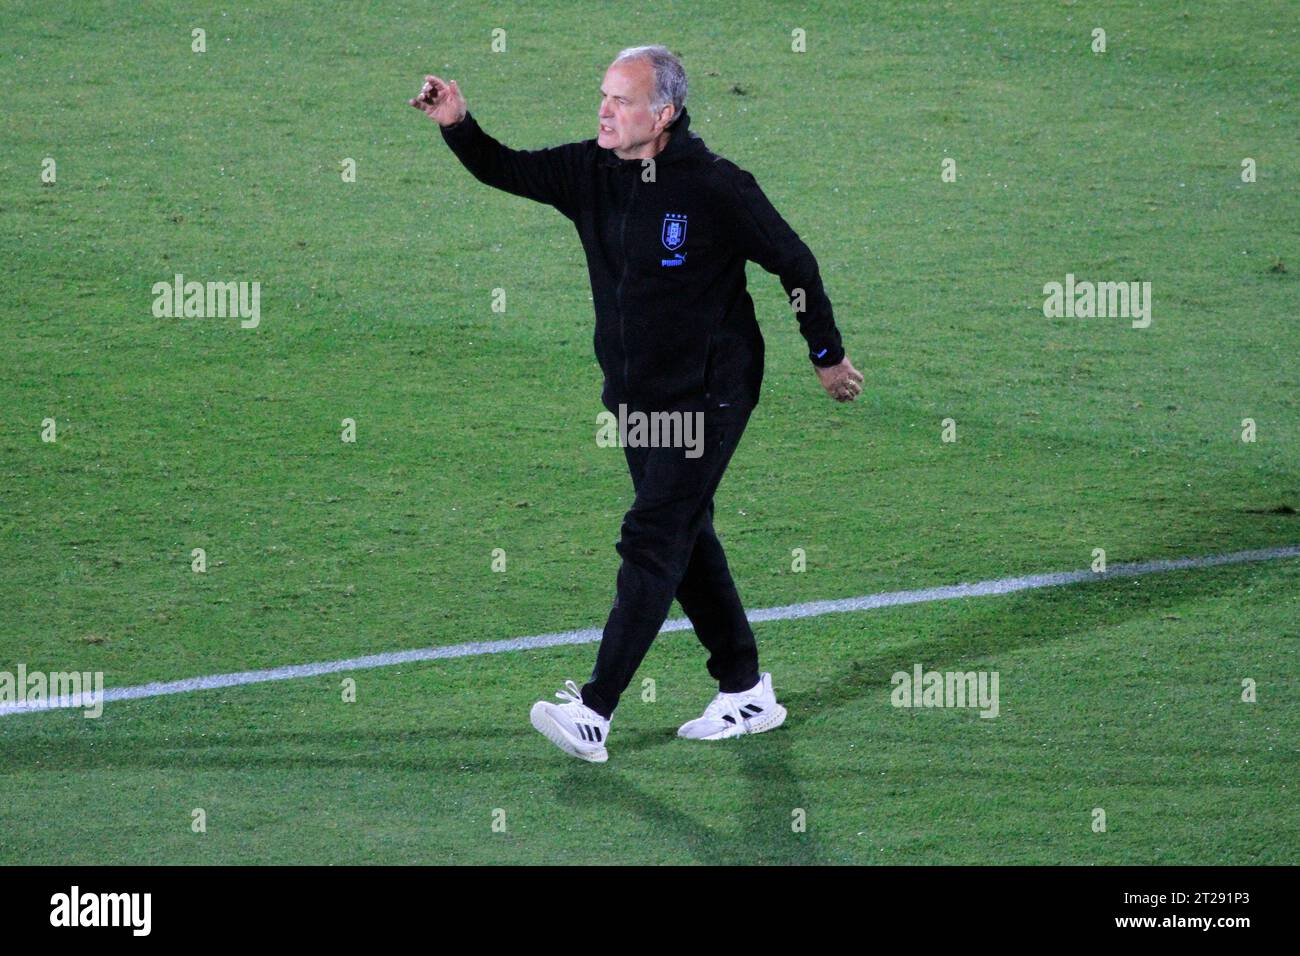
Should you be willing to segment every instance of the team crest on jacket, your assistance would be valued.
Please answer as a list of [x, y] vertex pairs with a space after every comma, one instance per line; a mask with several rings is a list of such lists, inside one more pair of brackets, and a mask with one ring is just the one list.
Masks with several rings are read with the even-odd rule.
[[675, 251], [683, 245], [686, 239], [687, 221], [687, 215], [670, 213], [665, 216], [662, 229], [662, 240], [664, 247], [670, 251]]

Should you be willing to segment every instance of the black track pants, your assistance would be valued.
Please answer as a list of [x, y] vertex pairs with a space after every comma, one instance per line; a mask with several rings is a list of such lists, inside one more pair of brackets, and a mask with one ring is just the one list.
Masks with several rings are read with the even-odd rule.
[[724, 692], [739, 692], [753, 687], [759, 679], [756, 643], [713, 526], [713, 496], [749, 419], [748, 409], [731, 407], [705, 411], [702, 455], [687, 459], [682, 448], [624, 447], [635, 490], [635, 500], [624, 520], [617, 549], [623, 559], [617, 576], [617, 596], [605, 627], [591, 680], [581, 689], [584, 703], [609, 718], [666, 618], [675, 596], [710, 654], [707, 667]]

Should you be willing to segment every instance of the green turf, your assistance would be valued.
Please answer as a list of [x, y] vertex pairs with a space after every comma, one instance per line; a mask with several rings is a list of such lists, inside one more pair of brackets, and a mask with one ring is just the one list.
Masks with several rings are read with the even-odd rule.
[[[655, 680], [655, 701], [643, 701], [640, 682], [615, 716], [609, 764], [595, 766], [561, 758], [525, 721], [539, 682], [588, 667], [589, 646], [355, 673], [357, 702], [344, 703], [338, 676], [112, 705], [98, 721], [67, 712], [7, 718], [0, 744], [8, 788], [24, 797], [0, 806], [3, 859], [53, 862], [413, 862], [1294, 863], [1300, 833], [1295, 814], [1297, 680], [1294, 667], [1300, 567], [1216, 569], [1007, 597], [767, 625], [761, 630], [766, 660], [785, 680], [778, 689], [792, 713], [785, 727], [766, 736], [710, 745], [676, 739], [673, 731], [710, 697], [700, 649], [691, 634], [668, 635], [655, 645], [639, 677]], [[971, 711], [893, 708], [889, 675], [915, 663], [930, 669], [998, 670], [1001, 713], [987, 721]], [[1240, 680], [1256, 680], [1258, 702], [1241, 703]], [[207, 833], [189, 829], [195, 808], [206, 812]], [[1096, 807], [1106, 811], [1106, 832], [1091, 830]], [[806, 831], [792, 829], [795, 810], [805, 811]], [[504, 811], [504, 833], [492, 830], [496, 811]]]
[[[746, 602], [755, 607], [1085, 566], [1100, 546], [1111, 563], [1300, 543], [1295, 305], [1300, 246], [1294, 69], [1300, 36], [1290, 4], [1090, 3], [789, 5], [739, 1], [721, 5], [351, 5], [323, 14], [289, 2], [231, 9], [128, 3], [8, 4], [0, 44], [6, 123], [0, 137], [0, 349], [0, 669], [102, 670], [111, 686], [600, 624], [613, 593], [618, 525], [631, 491], [621, 453], [594, 444], [599, 386], [583, 257], [570, 225], [554, 211], [480, 187], [453, 159], [430, 122], [405, 105], [427, 70], [457, 79], [485, 128], [512, 146], [533, 147], [592, 136], [599, 76], [619, 46], [663, 40], [685, 58], [694, 126], [713, 149], [749, 169], [818, 256], [849, 354], [868, 377], [864, 400], [840, 408], [821, 395], [775, 277], [749, 269], [769, 352], [763, 399], [719, 494], [717, 522]], [[760, 627], [761, 648], [793, 715], [781, 732], [708, 750], [671, 737], [711, 693], [690, 634], [666, 638], [646, 662], [660, 699], [620, 709], [606, 767], [565, 760], [526, 725], [528, 703], [590, 670], [591, 646], [358, 673], [360, 701], [342, 705], [333, 677], [111, 706], [98, 722], [67, 713], [0, 717], [0, 861], [463, 861], [1296, 862], [1296, 560]], [[889, 708], [889, 673], [915, 664], [1001, 672], [1001, 716]], [[153, 318], [151, 286], [173, 276], [262, 282], [262, 321]], [[1078, 278], [1153, 282], [1154, 321], [1043, 318], [1043, 283]], [[208, 835], [189, 833], [191, 808], [209, 810]], [[1259, 681], [1259, 703], [1239, 702], [1244, 677]], [[1092, 27], [1107, 28], [1108, 52], [1089, 51]], [[808, 810], [808, 833], [790, 833], [792, 808]], [[207, 574], [189, 571], [193, 547], [208, 550]], [[1090, 832], [1094, 806], [1108, 810], [1108, 833]], [[191, 28], [207, 29], [207, 53], [190, 52]], [[793, 28], [807, 30], [808, 53], [789, 52]], [[507, 52], [488, 52], [494, 27], [507, 29]], [[341, 419], [357, 420], [358, 442], [339, 441]], [[39, 441], [44, 418], [57, 419], [58, 443]], [[957, 182], [940, 182], [942, 157], [957, 160]], [[57, 160], [57, 183], [40, 183], [43, 158]], [[1242, 418], [1257, 421], [1258, 442], [1239, 440]], [[1257, 182], [1240, 181], [1242, 158], [1258, 161]], [[807, 550], [808, 571], [790, 572], [793, 548]], [[506, 809], [507, 833], [490, 831], [494, 807]], [[507, 313], [492, 312], [492, 289], [507, 290]], [[342, 159], [357, 160], [357, 182], [341, 181]], [[491, 572], [493, 548], [506, 550], [507, 573]]]

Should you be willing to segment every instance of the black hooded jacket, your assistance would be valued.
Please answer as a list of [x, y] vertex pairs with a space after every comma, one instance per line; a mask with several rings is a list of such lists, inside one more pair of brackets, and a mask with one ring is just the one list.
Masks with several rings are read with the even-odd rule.
[[594, 349], [605, 378], [602, 401], [612, 412], [621, 404], [639, 411], [701, 410], [730, 404], [752, 407], [758, 403], [765, 349], [746, 284], [745, 262], [750, 259], [778, 277], [790, 298], [813, 363], [822, 366], [836, 365], [845, 355], [814, 255], [768, 201], [751, 174], [710, 151], [699, 136], [689, 131], [690, 116], [683, 108], [666, 146], [653, 160], [622, 160], [592, 139], [539, 150], [509, 150], [482, 130], [470, 113], [441, 134], [464, 166], [484, 184], [555, 207], [575, 224], [586, 255], [596, 315]]

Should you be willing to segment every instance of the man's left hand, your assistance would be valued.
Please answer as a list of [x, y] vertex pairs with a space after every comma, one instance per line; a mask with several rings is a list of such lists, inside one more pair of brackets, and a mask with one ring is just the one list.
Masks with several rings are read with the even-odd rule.
[[840, 402], [852, 402], [861, 392], [865, 377], [852, 365], [847, 355], [835, 366], [823, 367], [813, 366], [823, 387], [831, 397]]

